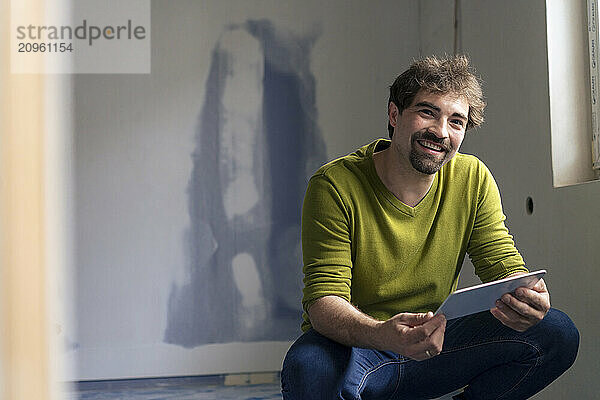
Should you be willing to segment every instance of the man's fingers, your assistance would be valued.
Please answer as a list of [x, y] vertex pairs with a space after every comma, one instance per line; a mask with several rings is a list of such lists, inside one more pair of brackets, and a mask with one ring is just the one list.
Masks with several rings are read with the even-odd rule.
[[413, 344], [412, 349], [412, 355], [409, 357], [419, 360], [425, 360], [436, 356], [441, 353], [443, 345], [445, 332], [446, 322], [444, 319], [441, 325], [436, 328], [429, 336], [422, 340]]
[[517, 321], [518, 320], [525, 320], [525, 316], [521, 313], [516, 310], [512, 307], [517, 307], [517, 306], [513, 297], [512, 304], [508, 304], [507, 305], [505, 301], [497, 301], [496, 304], [497, 309], [499, 309], [501, 313], [505, 315], [513, 320]]
[[509, 307], [516, 312], [522, 316], [526, 317], [538, 312], [537, 310], [533, 309], [530, 305], [526, 303], [521, 301], [515, 297], [509, 294], [502, 295], [501, 301], [496, 305], [500, 307], [504, 306]]
[[544, 280], [542, 279], [540, 279], [531, 289], [537, 292], [547, 292], [547, 288]]
[[405, 334], [406, 338], [409, 343], [416, 344], [425, 341], [430, 335], [433, 330], [429, 333], [422, 325], [410, 328]]
[[439, 354], [443, 344], [446, 322], [445, 316], [441, 315], [434, 316], [432, 312], [424, 314], [417, 314], [407, 313], [399, 314], [393, 317], [394, 323], [396, 326], [396, 332], [400, 332], [399, 341], [399, 345], [400, 349], [399, 353], [419, 361], [427, 359]]
[[429, 312], [427, 313], [405, 313], [399, 314], [398, 318], [399, 318], [402, 323], [412, 326], [418, 326], [423, 324], [433, 318], [433, 312]]
[[[509, 311], [513, 311], [517, 315], [519, 320], [532, 321], [536, 321], [542, 319], [545, 313], [532, 307], [528, 304], [520, 301], [514, 297], [511, 296], [508, 304], [504, 301], [500, 301], [498, 304], [500, 308], [504, 307], [507, 311], [507, 314], [512, 316], [513, 314]], [[505, 298], [503, 295], [503, 299]]]
[[524, 287], [522, 288], [518, 288], [515, 292], [515, 297], [519, 300], [523, 302], [528, 304], [537, 310], [545, 312], [549, 309], [547, 298], [543, 295], [536, 291]]
[[430, 354], [433, 356], [437, 355], [441, 353], [444, 340], [445, 333], [446, 321], [445, 320], [441, 326], [440, 326], [430, 335], [430, 339], [433, 346], [433, 352]]
[[443, 339], [445, 331], [446, 321], [444, 317], [440, 316], [435, 316], [437, 317], [420, 326], [414, 327], [406, 334], [407, 339], [412, 343], [420, 347], [418, 351], [422, 351], [433, 348], [437, 342], [443, 342]]
[[529, 327], [530, 323], [517, 313], [513, 310], [506, 306], [500, 306], [490, 310], [493, 316], [506, 326], [517, 331], [523, 332]]
[[419, 338], [419, 342], [420, 341], [424, 340], [433, 334], [433, 332], [440, 328], [443, 325], [445, 325], [445, 317], [442, 315], [438, 315], [418, 326], [413, 327], [412, 331], [415, 336], [415, 338]]

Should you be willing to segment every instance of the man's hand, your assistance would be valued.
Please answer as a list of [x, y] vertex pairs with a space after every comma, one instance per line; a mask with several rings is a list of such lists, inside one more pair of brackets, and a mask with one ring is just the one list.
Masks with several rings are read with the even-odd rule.
[[442, 315], [434, 316], [432, 312], [418, 314], [408, 313], [401, 313], [380, 324], [378, 331], [381, 343], [379, 347], [383, 349], [392, 351], [402, 355], [419, 361], [428, 359], [439, 354], [442, 350], [446, 325], [446, 318]]
[[490, 310], [493, 315], [505, 325], [519, 332], [523, 332], [540, 322], [546, 315], [550, 308], [550, 297], [544, 280], [540, 279], [536, 285], [532, 288], [521, 287], [515, 290], [514, 295], [509, 293], [504, 294], [496, 303], [496, 307]]
[[344, 345], [354, 347], [371, 348], [383, 351], [392, 351], [401, 355], [420, 361], [436, 356], [441, 352], [445, 334], [446, 320], [443, 315], [434, 316], [432, 312], [419, 314], [407, 313], [400, 313], [385, 321], [377, 320], [363, 313], [352, 305], [346, 300], [334, 295], [328, 295], [315, 300], [308, 310], [309, 318], [314, 329], [321, 334]]

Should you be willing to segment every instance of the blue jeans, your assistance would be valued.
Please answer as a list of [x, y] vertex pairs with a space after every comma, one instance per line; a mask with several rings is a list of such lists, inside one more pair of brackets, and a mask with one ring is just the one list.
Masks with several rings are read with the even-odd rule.
[[464, 392], [455, 398], [462, 399], [525, 399], [542, 390], [571, 366], [576, 358], [579, 344], [579, 332], [567, 315], [556, 309], [552, 309], [542, 321], [522, 334], [504, 326], [487, 311], [447, 322], [443, 351], [439, 355], [424, 361], [416, 361], [391, 352], [347, 347], [328, 339], [311, 329], [302, 335], [292, 346], [286, 355], [281, 376], [283, 398], [287, 400], [374, 399], [429, 399], [436, 398], [466, 386]]

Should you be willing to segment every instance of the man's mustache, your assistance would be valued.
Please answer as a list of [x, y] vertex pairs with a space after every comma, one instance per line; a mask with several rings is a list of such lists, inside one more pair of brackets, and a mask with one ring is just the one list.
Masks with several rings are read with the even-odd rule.
[[446, 138], [441, 138], [429, 131], [426, 131], [422, 133], [417, 133], [413, 135], [413, 140], [427, 140], [439, 145], [443, 147], [444, 150], [449, 151], [451, 146], [449, 140]]

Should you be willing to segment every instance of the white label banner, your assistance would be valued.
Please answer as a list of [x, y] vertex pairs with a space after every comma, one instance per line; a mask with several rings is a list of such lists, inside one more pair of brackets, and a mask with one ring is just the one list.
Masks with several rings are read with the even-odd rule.
[[150, 0], [80, 0], [73, 2], [62, 0], [47, 0], [43, 11], [34, 10], [37, 2], [30, 0], [11, 0], [11, 73], [151, 73], [151, 27]]

